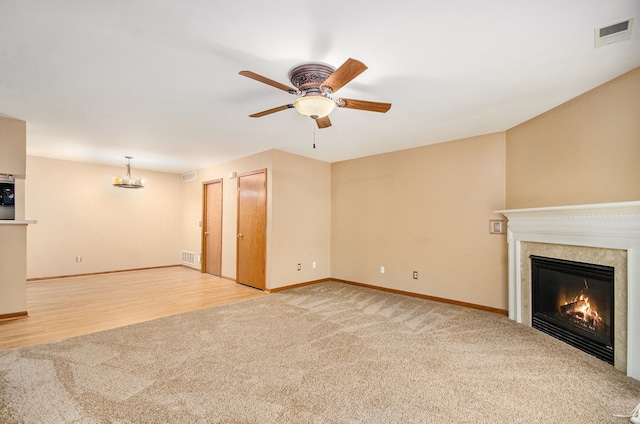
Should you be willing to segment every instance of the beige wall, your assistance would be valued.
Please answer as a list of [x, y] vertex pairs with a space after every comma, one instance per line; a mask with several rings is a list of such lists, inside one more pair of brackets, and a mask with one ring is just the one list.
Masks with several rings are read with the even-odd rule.
[[[492, 212], [505, 207], [505, 133], [488, 135], [336, 163], [332, 167], [332, 277], [357, 282], [503, 309], [507, 308], [506, 236], [489, 234], [489, 220], [504, 218]], [[418, 281], [411, 278], [414, 270], [420, 272]], [[385, 266], [385, 274], [380, 273], [380, 266]]]
[[27, 224], [15, 225], [16, 221], [24, 220], [24, 192], [26, 137], [26, 125], [24, 121], [0, 117], [0, 174], [11, 174], [15, 176], [15, 220], [11, 223], [3, 221], [0, 225], [0, 239], [4, 245], [0, 251], [0, 316], [7, 314], [24, 313], [27, 307], [26, 290], [26, 260]]
[[[0, 225], [0, 234], [4, 245], [2, 251], [0, 251], [0, 315], [25, 312], [27, 308], [26, 277], [26, 255], [27, 225]], [[33, 226], [29, 225], [29, 230]]]
[[26, 122], [24, 121], [13, 119], [0, 116], [0, 174], [9, 174], [20, 179], [25, 179], [26, 143]]
[[508, 209], [640, 200], [640, 67], [564, 104], [507, 131], [507, 205]]
[[[122, 189], [111, 186], [111, 176], [126, 174], [126, 166], [115, 167], [27, 156], [27, 178], [25, 182], [26, 208], [26, 219], [38, 220], [36, 225], [29, 225], [27, 245], [27, 278], [39, 278], [180, 264], [180, 199], [181, 175], [132, 169], [132, 176], [146, 178], [147, 186], [142, 189]], [[78, 254], [84, 258], [79, 264], [75, 260]]]
[[[183, 245], [186, 250], [201, 254], [201, 230], [199, 223], [202, 219], [203, 182], [223, 178], [223, 212], [222, 275], [233, 280], [236, 276], [237, 180], [229, 178], [229, 173], [236, 171], [237, 175], [261, 169], [267, 169], [267, 252], [266, 287], [270, 289], [328, 277], [330, 270], [330, 198], [330, 164], [278, 151], [271, 150], [244, 158], [198, 170], [196, 180], [183, 183]], [[297, 263], [303, 264], [302, 270], [297, 272]], [[316, 261], [317, 269], [311, 267], [312, 261]]]
[[26, 121], [2, 117], [0, 115], [0, 175], [13, 175], [15, 178], [15, 220], [24, 220], [24, 181], [26, 169]]
[[[272, 189], [273, 215], [271, 231], [272, 246], [269, 273], [271, 280], [270, 288], [279, 287], [331, 277], [330, 251], [331, 247], [331, 164], [277, 151], [273, 151]], [[301, 270], [297, 271], [297, 263], [301, 263]], [[312, 267], [312, 262], [316, 262], [316, 269]]]

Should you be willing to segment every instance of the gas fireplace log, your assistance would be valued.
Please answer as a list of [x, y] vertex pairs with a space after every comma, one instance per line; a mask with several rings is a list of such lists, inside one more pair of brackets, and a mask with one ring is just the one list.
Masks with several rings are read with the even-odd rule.
[[577, 301], [569, 303], [565, 305], [560, 306], [560, 310], [562, 314], [578, 313], [586, 304], [585, 300], [582, 300], [582, 299]]

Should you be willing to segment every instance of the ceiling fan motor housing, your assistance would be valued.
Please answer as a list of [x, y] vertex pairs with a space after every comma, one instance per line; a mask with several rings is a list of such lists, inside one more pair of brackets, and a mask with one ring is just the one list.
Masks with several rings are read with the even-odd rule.
[[322, 95], [320, 88], [321, 84], [330, 76], [335, 72], [335, 68], [329, 65], [318, 63], [306, 63], [294, 67], [289, 73], [289, 78], [292, 84], [302, 92], [304, 96], [310, 95]]

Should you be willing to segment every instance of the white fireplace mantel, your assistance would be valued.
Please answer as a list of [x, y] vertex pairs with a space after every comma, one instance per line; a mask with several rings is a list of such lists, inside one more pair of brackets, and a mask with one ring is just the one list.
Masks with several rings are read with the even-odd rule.
[[509, 318], [523, 323], [523, 309], [521, 291], [521, 242], [530, 242], [627, 250], [627, 375], [640, 381], [640, 201], [625, 202], [509, 210], [495, 211], [508, 217], [508, 262]]

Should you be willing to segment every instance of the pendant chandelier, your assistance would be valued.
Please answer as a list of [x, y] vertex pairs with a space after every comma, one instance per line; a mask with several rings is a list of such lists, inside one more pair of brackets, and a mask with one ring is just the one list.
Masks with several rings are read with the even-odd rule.
[[132, 158], [131, 156], [124, 156], [128, 161], [126, 165], [127, 171], [125, 177], [115, 176], [112, 179], [112, 183], [115, 187], [126, 188], [144, 188], [145, 183], [144, 179], [140, 178], [132, 178], [130, 171], [130, 162]]

